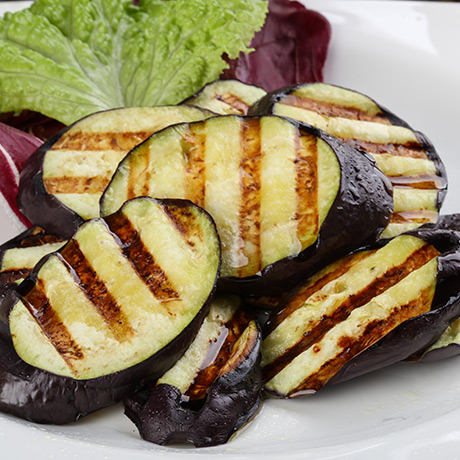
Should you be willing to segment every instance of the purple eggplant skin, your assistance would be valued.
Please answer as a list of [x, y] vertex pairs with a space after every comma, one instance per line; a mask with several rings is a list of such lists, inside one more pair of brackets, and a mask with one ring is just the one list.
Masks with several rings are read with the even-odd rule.
[[[456, 343], [451, 343], [443, 347], [433, 349], [427, 352], [425, 349], [421, 350], [407, 358], [406, 361], [423, 363], [428, 362], [434, 362], [440, 360], [449, 358], [460, 354], [460, 344]], [[460, 253], [454, 251], [444, 256], [440, 262], [441, 264], [441, 268], [444, 274], [450, 274], [454, 277], [460, 265]], [[460, 232], [460, 213], [454, 213], [456, 214], [441, 215], [433, 228], [451, 230], [456, 232]]]
[[434, 228], [450, 230], [460, 232], [460, 213], [456, 213], [452, 214], [444, 214], [440, 215], [436, 224], [426, 224], [426, 228]]
[[[37, 226], [33, 226], [10, 240], [0, 245], [0, 267], [2, 266], [5, 254], [8, 250], [16, 248], [25, 248], [37, 245], [38, 247], [42, 244], [64, 242], [66, 241], [60, 237], [47, 234], [44, 230]], [[24, 268], [18, 270], [13, 273], [5, 271], [5, 272], [0, 271], [0, 302], [4, 295], [2, 297], [2, 285], [12, 283], [18, 278], [25, 277], [30, 271], [30, 269], [22, 267]]]
[[435, 362], [441, 360], [460, 355], [460, 344], [456, 343], [452, 343], [444, 347], [435, 349], [434, 349], [426, 353], [419, 354], [419, 353], [408, 358], [407, 361], [421, 363]]
[[[148, 359], [131, 367], [115, 373], [88, 380], [78, 380], [54, 374], [27, 364], [16, 354], [7, 322], [9, 312], [18, 300], [16, 290], [10, 290], [0, 306], [0, 412], [8, 413], [29, 421], [45, 424], [64, 424], [73, 422], [91, 413], [119, 402], [162, 375], [180, 358], [196, 335], [209, 310], [212, 294], [193, 321], [173, 340], [165, 347]], [[27, 289], [28, 284], [34, 282], [30, 279], [25, 279], [17, 290]]]
[[46, 153], [71, 126], [68, 126], [50, 138], [43, 144], [30, 156], [20, 174], [20, 183], [17, 201], [20, 210], [33, 223], [45, 229], [48, 233], [69, 239], [77, 229], [84, 221], [81, 217], [58, 200], [55, 196], [48, 193], [45, 188], [43, 181], [43, 164]]
[[206, 397], [198, 409], [187, 407], [181, 402], [182, 394], [177, 387], [167, 384], [160, 384], [151, 389], [140, 392], [124, 400], [125, 413], [136, 425], [143, 439], [161, 445], [172, 443], [189, 443], [197, 447], [205, 447], [223, 444], [240, 428], [244, 425], [256, 414], [261, 400], [262, 378], [260, 366], [260, 352], [261, 334], [259, 329], [255, 345], [245, 360], [235, 368], [219, 377], [210, 387]]
[[[39, 227], [33, 226], [15, 237], [0, 245], [0, 267], [2, 266], [4, 257], [6, 252], [11, 249], [16, 248], [33, 246], [35, 242], [43, 242], [51, 243], [63, 241], [60, 237], [55, 237], [48, 235], [41, 229]], [[17, 286], [16, 279], [27, 276], [30, 270], [24, 268], [17, 271], [13, 274], [6, 272], [0, 272], [0, 304], [16, 290]], [[6, 311], [0, 307], [0, 328], [4, 327], [7, 323]]]
[[[426, 135], [414, 129], [405, 121], [384, 106], [383, 106], [370, 97], [365, 95], [374, 102], [388, 119], [392, 125], [403, 127], [412, 130], [415, 134], [429, 158], [435, 165], [438, 174], [441, 178], [443, 182], [443, 188], [439, 191], [437, 199], [437, 208], [440, 209], [447, 193], [447, 174], [446, 169], [433, 144]], [[293, 85], [287, 86], [268, 93], [251, 106], [247, 115], [263, 115], [272, 114], [274, 105], [282, 99], [296, 90], [307, 85], [313, 85], [316, 83], [301, 83]], [[344, 89], [349, 89], [337, 85], [336, 87]], [[355, 93], [364, 94], [354, 90]]]
[[433, 228], [422, 228], [408, 233], [416, 236], [434, 245], [442, 253], [438, 258], [438, 269], [436, 290], [431, 310], [408, 320], [401, 324], [380, 340], [347, 363], [328, 383], [339, 383], [409, 358], [413, 356], [417, 356], [429, 347], [439, 338], [450, 323], [460, 317], [460, 237], [456, 232]]
[[382, 173], [371, 156], [352, 147], [338, 139], [312, 126], [293, 120], [289, 120], [301, 130], [319, 137], [328, 144], [336, 154], [341, 172], [341, 181], [338, 193], [320, 229], [316, 242], [299, 254], [287, 257], [268, 266], [255, 276], [243, 278], [220, 278], [218, 284], [220, 290], [243, 295], [278, 295], [294, 287], [307, 277], [333, 261], [361, 247], [375, 243], [384, 229], [388, 224], [393, 211], [392, 186], [387, 176]]

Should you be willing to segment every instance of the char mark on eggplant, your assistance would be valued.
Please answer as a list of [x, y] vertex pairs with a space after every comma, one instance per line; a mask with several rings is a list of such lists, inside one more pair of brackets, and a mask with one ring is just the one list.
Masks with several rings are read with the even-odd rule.
[[290, 118], [313, 125], [339, 138], [356, 149], [366, 152], [373, 156], [379, 167], [390, 179], [393, 184], [395, 207], [392, 219], [382, 236], [390, 237], [418, 227], [423, 223], [435, 223], [447, 189], [447, 180], [444, 167], [432, 144], [424, 135], [413, 130], [401, 119], [366, 96], [355, 91], [321, 83], [312, 83], [286, 87], [268, 94], [254, 104], [248, 113], [260, 115], [270, 113]]
[[[160, 201], [147, 198], [139, 198], [126, 203], [115, 215], [108, 216], [107, 220], [93, 219], [82, 225], [71, 240], [57, 253], [51, 254], [40, 262], [19, 290], [19, 300], [11, 310], [9, 321], [14, 344], [21, 358], [30, 364], [58, 374], [77, 379], [89, 379], [116, 372], [144, 361], [167, 345], [177, 332], [187, 326], [202, 308], [213, 289], [219, 264], [219, 243], [214, 225], [206, 213], [191, 203], [180, 200]], [[182, 212], [182, 226], [191, 230], [185, 235], [168, 216], [175, 215], [178, 220]]]
[[266, 327], [265, 338], [262, 347], [262, 367], [266, 390], [287, 397], [295, 397], [316, 392], [331, 379], [347, 362], [379, 340], [404, 321], [430, 310], [436, 284], [438, 250], [433, 245], [413, 236], [403, 235], [392, 240], [381, 248], [357, 252], [334, 263], [310, 278], [290, 295], [285, 304], [272, 314]]
[[[221, 287], [229, 291], [273, 294], [272, 289], [280, 290], [280, 284], [265, 279], [265, 273], [270, 272], [273, 279], [283, 277], [288, 284], [295, 284], [293, 277], [325, 261], [317, 252], [316, 242], [323, 246], [322, 251], [326, 252], [326, 246], [333, 241], [329, 253], [339, 250], [341, 255], [366, 242], [374, 241], [386, 223], [392, 208], [390, 185], [368, 157], [363, 156], [350, 166], [349, 160], [354, 150], [344, 143], [313, 128], [300, 127], [281, 117], [245, 117], [230, 115], [214, 117], [200, 122], [178, 124], [157, 133], [130, 152], [120, 164], [101, 200], [101, 213], [105, 215], [115, 212], [125, 200], [138, 196], [181, 198], [189, 199], [209, 212], [216, 223], [222, 243], [223, 254]], [[295, 259], [307, 249], [319, 259], [308, 267], [300, 266], [287, 271], [276, 265], [280, 262]], [[346, 219], [350, 222], [342, 242], [334, 236], [331, 227], [320, 237], [325, 222]], [[362, 209], [359, 195], [366, 190], [366, 217], [372, 216], [372, 225], [363, 229], [358, 223]], [[360, 237], [358, 242], [352, 230], [353, 224], [360, 228]], [[298, 257], [299, 263], [304, 264], [304, 258]]]

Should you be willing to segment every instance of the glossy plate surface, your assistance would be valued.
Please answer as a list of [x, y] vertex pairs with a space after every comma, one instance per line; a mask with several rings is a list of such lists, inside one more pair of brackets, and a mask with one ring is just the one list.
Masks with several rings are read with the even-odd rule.
[[[214, 448], [196, 449], [187, 447], [161, 448], [140, 440], [136, 429], [123, 414], [121, 406], [113, 407], [66, 427], [38, 426], [0, 413], [0, 444], [3, 458], [10, 460], [30, 458], [68, 460], [78, 458], [89, 460], [134, 460], [151, 458], [168, 460], [197, 458], [250, 459], [374, 459], [454, 460], [460, 450], [460, 357], [426, 365], [399, 364], [347, 383], [328, 388], [307, 399], [292, 401], [266, 400], [254, 421], [242, 430], [226, 445]], [[325, 71], [325, 81], [360, 91], [369, 95], [407, 121], [412, 127], [425, 133], [433, 142], [446, 165], [449, 179], [449, 190], [443, 209], [444, 213], [460, 211], [460, 147], [458, 141], [460, 126], [460, 50], [460, 4], [437, 2], [348, 0], [304, 0], [309, 7], [323, 12], [333, 25], [333, 38]], [[0, 210], [0, 242], [5, 241], [17, 233], [4, 211]], [[27, 2], [0, 2], [0, 14], [24, 7]]]

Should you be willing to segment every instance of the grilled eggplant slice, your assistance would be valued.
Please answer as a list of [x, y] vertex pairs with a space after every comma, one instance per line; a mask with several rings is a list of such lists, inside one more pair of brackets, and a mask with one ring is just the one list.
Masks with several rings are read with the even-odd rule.
[[220, 261], [220, 244], [214, 223], [206, 212], [189, 202], [181, 200], [155, 200], [144, 197], [127, 202], [119, 212], [104, 219], [94, 219], [83, 224], [70, 241], [58, 252], [45, 257], [17, 289], [17, 297], [3, 302], [1, 318], [8, 317], [8, 328], [2, 327], [0, 339], [0, 410], [37, 422], [66, 423], [125, 398], [147, 379], [156, 379], [171, 367], [193, 340], [209, 309], [209, 300], [215, 287]]
[[226, 80], [217, 80], [208, 84], [196, 94], [182, 103], [188, 104], [207, 109], [215, 113], [223, 115], [232, 114], [246, 115], [251, 105], [267, 94], [265, 90], [256, 86], [247, 84], [235, 79], [230, 79]]
[[[262, 369], [266, 390], [278, 396], [291, 398], [313, 394], [330, 381], [341, 381], [401, 360], [436, 340], [448, 323], [460, 314], [459, 290], [450, 290], [446, 301], [445, 285], [440, 286], [440, 281], [445, 275], [452, 276], [452, 272], [445, 274], [439, 271], [440, 261], [445, 255], [445, 251], [458, 250], [458, 237], [452, 232], [439, 231], [432, 233], [422, 233], [401, 235], [389, 241], [382, 247], [356, 252], [332, 264], [313, 276], [290, 296], [287, 302], [277, 311], [273, 313], [266, 327], [266, 335], [262, 345]], [[444, 298], [435, 295], [438, 286]], [[460, 263], [456, 271], [460, 274]], [[458, 285], [458, 275], [455, 279]]]
[[136, 196], [177, 197], [188, 199], [207, 210], [215, 220], [222, 241], [223, 255], [220, 286], [227, 291], [256, 295], [272, 295], [292, 286], [329, 257], [333, 257], [375, 240], [386, 226], [392, 211], [391, 187], [387, 179], [369, 158], [333, 137], [312, 127], [300, 127], [280, 117], [246, 117], [230, 115], [214, 117], [206, 121], [176, 125], [156, 134], [130, 152], [120, 165], [101, 199], [101, 214], [106, 215], [116, 211], [124, 201]]
[[261, 335], [258, 327], [252, 316], [240, 308], [240, 299], [232, 296], [219, 296], [213, 300], [210, 311], [193, 343], [176, 365], [160, 378], [154, 387], [128, 398], [125, 402], [125, 414], [136, 424], [142, 437], [151, 442], [162, 445], [177, 442], [187, 442], [199, 447], [216, 445], [224, 443], [255, 414], [259, 406], [262, 383], [260, 368], [260, 347]]
[[35, 224], [40, 226], [50, 233], [70, 238], [83, 221], [99, 216], [99, 200], [118, 164], [128, 151], [155, 132], [175, 123], [206, 119], [213, 114], [208, 111], [194, 107], [180, 106], [161, 106], [157, 107], [139, 107], [110, 110], [90, 115], [59, 132], [39, 148], [29, 159], [21, 173], [18, 200], [22, 212]]
[[291, 118], [313, 125], [372, 155], [380, 168], [392, 181], [395, 207], [391, 222], [381, 237], [390, 237], [415, 228], [425, 223], [436, 222], [447, 188], [447, 178], [445, 169], [433, 145], [423, 134], [412, 130], [407, 123], [368, 97], [358, 92], [332, 85], [321, 83], [312, 83], [287, 87], [270, 93], [255, 103], [248, 113], [259, 115], [274, 114]]

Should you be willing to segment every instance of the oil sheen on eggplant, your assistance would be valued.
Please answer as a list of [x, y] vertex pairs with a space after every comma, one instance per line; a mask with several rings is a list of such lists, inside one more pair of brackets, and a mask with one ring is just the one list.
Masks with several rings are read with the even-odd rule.
[[329, 382], [342, 381], [404, 359], [436, 340], [451, 321], [460, 314], [459, 288], [447, 288], [446, 280], [458, 282], [459, 264], [455, 275], [452, 270], [442, 272], [442, 259], [459, 250], [458, 236], [453, 232], [441, 230], [421, 230], [393, 238], [376, 248], [359, 251], [337, 261], [314, 275], [290, 294], [286, 302], [278, 310], [273, 312], [266, 327], [262, 350], [262, 369], [266, 390], [274, 395], [291, 398], [313, 394]]
[[235, 114], [246, 115], [251, 105], [266, 94], [265, 90], [256, 86], [247, 84], [235, 79], [229, 79], [227, 80], [217, 80], [208, 84], [193, 96], [185, 100], [183, 104], [191, 105], [206, 109], [218, 114], [224, 115], [229, 114]]
[[321, 83], [305, 83], [282, 88], [268, 94], [258, 101], [250, 108], [249, 113], [257, 115], [274, 114], [291, 118], [313, 125], [341, 139], [356, 148], [365, 151], [374, 157], [379, 167], [390, 179], [393, 185], [395, 209], [389, 225], [383, 233], [382, 237], [390, 237], [415, 228], [425, 223], [436, 222], [447, 188], [447, 176], [444, 166], [431, 142], [422, 133], [412, 130], [408, 124], [370, 98], [358, 92], [332, 85]]
[[147, 381], [152, 381], [167, 371], [180, 357], [194, 338], [209, 310], [210, 301], [216, 284], [220, 261], [220, 244], [214, 223], [206, 212], [189, 202], [181, 200], [160, 200], [144, 197], [129, 201], [116, 213], [104, 219], [87, 220], [63, 248], [41, 260], [19, 287], [1, 304], [0, 351], [0, 410], [32, 421], [44, 423], [67, 423], [125, 398]]
[[215, 221], [221, 238], [223, 254], [220, 287], [230, 292], [257, 295], [273, 295], [293, 286], [309, 272], [333, 258], [376, 240], [388, 223], [393, 207], [390, 183], [368, 155], [359, 153], [343, 142], [313, 127], [299, 126], [279, 116], [249, 117], [229, 115], [216, 117], [200, 122], [179, 124], [157, 133], [131, 151], [120, 164], [101, 200], [101, 214], [105, 215], [116, 211], [126, 199], [142, 195], [186, 198], [207, 210]]
[[[336, 383], [350, 379], [401, 360], [412, 361], [419, 359], [428, 348], [439, 340], [450, 325], [454, 323], [460, 316], [460, 234], [455, 231], [435, 227], [429, 224], [409, 233], [433, 245], [439, 250], [440, 254], [437, 259], [438, 265], [436, 290], [430, 311], [406, 321], [383, 338], [346, 364], [336, 376], [330, 382]], [[443, 358], [442, 352], [437, 359]]]
[[125, 414], [136, 424], [142, 437], [151, 442], [161, 445], [186, 442], [201, 447], [223, 444], [240, 428], [250, 420], [259, 407], [262, 384], [260, 368], [260, 347], [261, 335], [253, 316], [240, 307], [241, 302], [237, 297], [220, 295], [213, 300], [210, 311], [194, 341], [181, 359], [166, 374], [161, 377], [153, 388], [142, 391], [125, 400]]
[[99, 217], [99, 199], [117, 166], [127, 152], [155, 132], [175, 123], [199, 120], [207, 118], [213, 113], [196, 107], [180, 106], [160, 106], [158, 107], [139, 107], [116, 109], [100, 112], [90, 115], [65, 128], [46, 141], [29, 159], [21, 172], [18, 201], [21, 210], [33, 224], [40, 226], [50, 233], [69, 238], [84, 220]]

